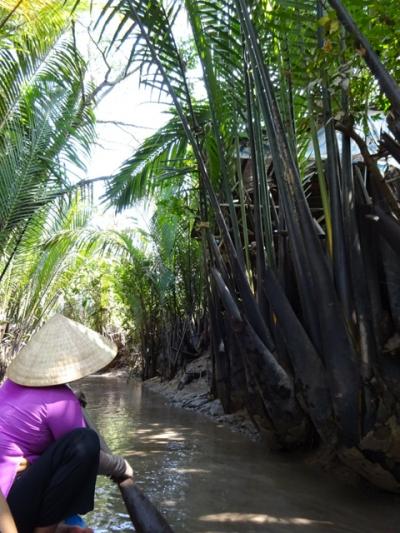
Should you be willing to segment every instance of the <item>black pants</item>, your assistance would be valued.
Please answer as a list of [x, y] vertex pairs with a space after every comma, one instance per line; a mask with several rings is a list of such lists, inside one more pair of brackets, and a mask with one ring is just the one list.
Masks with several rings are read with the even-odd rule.
[[93, 509], [95, 484], [98, 468], [100, 444], [97, 433], [89, 429], [76, 429], [55, 442], [25, 471], [17, 477], [11, 489], [7, 499], [19, 533], [31, 533], [35, 527], [42, 527], [58, 523], [72, 514], [84, 514]]

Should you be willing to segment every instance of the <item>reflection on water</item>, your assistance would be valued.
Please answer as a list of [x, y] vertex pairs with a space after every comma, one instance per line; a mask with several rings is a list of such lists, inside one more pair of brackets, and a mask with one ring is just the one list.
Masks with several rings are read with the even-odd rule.
[[[231, 533], [285, 532], [312, 533], [334, 532], [367, 533], [394, 533], [400, 531], [399, 498], [392, 496], [347, 488], [319, 473], [297, 463], [289, 456], [267, 454], [262, 445], [250, 442], [243, 437], [217, 425], [201, 415], [166, 405], [164, 399], [142, 387], [140, 383], [128, 383], [114, 378], [90, 377], [80, 382], [80, 387], [87, 395], [89, 412], [111, 449], [127, 458], [135, 470], [138, 485], [165, 515], [176, 532]], [[97, 486], [96, 510], [87, 519], [98, 533], [133, 531], [117, 488], [110, 480], [100, 477]]]

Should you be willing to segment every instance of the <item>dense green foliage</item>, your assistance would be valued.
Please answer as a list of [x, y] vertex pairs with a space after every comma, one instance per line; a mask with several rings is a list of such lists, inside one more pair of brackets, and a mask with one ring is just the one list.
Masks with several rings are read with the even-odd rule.
[[[116, 46], [133, 39], [132, 59], [141, 69], [142, 81], [171, 98], [176, 118], [144, 144], [112, 180], [107, 197], [121, 210], [143, 195], [152, 195], [157, 203], [161, 191], [176, 195], [189, 184], [199, 192], [189, 207], [198, 217], [204, 267], [207, 316], [214, 373], [214, 389], [227, 411], [245, 406], [258, 424], [284, 448], [296, 447], [318, 438], [363, 475], [384, 487], [397, 487], [397, 458], [382, 453], [397, 437], [395, 404], [398, 393], [391, 356], [385, 355], [384, 346], [398, 334], [398, 295], [399, 205], [396, 181], [385, 181], [382, 171], [397, 179], [398, 173], [384, 162], [388, 154], [398, 161], [398, 114], [400, 110], [396, 54], [397, 34], [386, 30], [399, 19], [394, 3], [385, 7], [385, 17], [374, 2], [351, 5], [354, 21], [339, 2], [289, 1], [258, 2], [226, 0], [211, 3], [200, 0], [177, 2], [124, 0], [106, 5], [99, 23], [117, 17], [120, 23], [114, 38]], [[176, 26], [187, 18], [206, 96], [199, 107], [187, 67], [176, 37]], [[379, 146], [368, 139], [372, 115], [387, 113], [391, 130]], [[379, 447], [370, 446], [383, 427], [387, 436]], [[158, 335], [160, 353], [168, 350], [169, 339]], [[351, 153], [361, 153], [355, 166]]]
[[[129, 66], [139, 70], [142, 83], [172, 103], [169, 122], [142, 144], [108, 183], [106, 199], [119, 212], [142, 198], [151, 198], [157, 208], [144, 247], [131, 232], [93, 235], [70, 214], [81, 212], [68, 194], [70, 163], [81, 164], [81, 151], [91, 145], [94, 114], [85, 96], [83, 63], [72, 40], [61, 38], [64, 26], [55, 23], [49, 37], [12, 30], [13, 16], [1, 26], [6, 45], [0, 83], [4, 95], [0, 112], [0, 238], [4, 278], [28, 252], [32, 269], [15, 270], [0, 290], [21, 294], [12, 318], [36, 323], [52, 303], [62, 280], [73, 274], [69, 259], [79, 266], [96, 245], [103, 254], [111, 251], [114, 258], [95, 275], [89, 270], [65, 292], [71, 314], [102, 328], [112, 305], [143, 357], [143, 377], [169, 376], [204, 349], [209, 349], [212, 363], [212, 393], [219, 397], [227, 413], [245, 407], [262, 432], [286, 450], [320, 442], [362, 475], [383, 488], [399, 489], [399, 366], [394, 356], [399, 347], [400, 308], [399, 225], [400, 102], [398, 53], [400, 18], [396, 3], [352, 2], [350, 15], [338, 0], [219, 0], [212, 2], [201, 0], [110, 0], [101, 10], [97, 23], [100, 33], [116, 30], [104, 53], [110, 58], [121, 46], [130, 46]], [[372, 139], [373, 119], [386, 117], [388, 128]], [[180, 42], [178, 30], [187, 23], [190, 37]], [[58, 250], [65, 253], [65, 265], [61, 269]], [[13, 309], [6, 297], [5, 313]], [[19, 287], [11, 289], [11, 278]], [[80, 255], [66, 255], [72, 249]]]
[[141, 250], [134, 246], [132, 240], [125, 236], [124, 243], [128, 251], [115, 274], [114, 285], [120, 300], [128, 307], [128, 314], [134, 322], [133, 339], [143, 357], [144, 366], [143, 378], [153, 377], [158, 371], [171, 378], [184, 360], [184, 351], [189, 351], [195, 356], [199, 333], [203, 325], [204, 304], [203, 295], [204, 290], [199, 242], [192, 237], [195, 221], [192, 211], [191, 193], [182, 194], [178, 197], [170, 196], [171, 190], [164, 198], [159, 198], [156, 212], [153, 216], [151, 233], [145, 235], [146, 246]]
[[39, 0], [19, 7], [2, 2], [0, 12], [1, 67], [0, 72], [0, 288], [1, 302], [0, 313], [7, 333], [2, 340], [2, 357], [9, 357], [59, 301], [62, 290], [94, 247], [97, 235], [87, 227], [90, 217], [88, 195], [74, 186], [76, 173], [84, 167], [86, 157], [95, 138], [93, 104], [86, 98], [92, 87], [84, 82], [86, 65], [75, 45], [74, 35], [71, 31], [72, 14], [76, 3]]

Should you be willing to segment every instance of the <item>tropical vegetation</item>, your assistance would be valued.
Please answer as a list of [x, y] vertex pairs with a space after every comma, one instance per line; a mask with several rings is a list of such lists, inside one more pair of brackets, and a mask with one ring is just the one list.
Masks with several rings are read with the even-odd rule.
[[[156, 207], [150, 231], [143, 237], [148, 245], [139, 247], [129, 232], [103, 236], [101, 250], [120, 250], [111, 277], [115, 299], [143, 360], [143, 377], [172, 377], [178, 368], [207, 348], [211, 358], [211, 393], [220, 399], [227, 413], [246, 407], [254, 422], [273, 444], [288, 450], [320, 443], [370, 482], [389, 490], [399, 490], [399, 385], [400, 313], [399, 228], [400, 100], [398, 55], [400, 14], [395, 3], [322, 1], [168, 0], [109, 0], [95, 16], [101, 42], [110, 27], [114, 32], [105, 49], [109, 57], [122, 47], [130, 47], [129, 66], [138, 69], [142, 83], [171, 104], [168, 123], [146, 140], [107, 182], [106, 202], [117, 210], [128, 208], [141, 198], [152, 199]], [[91, 106], [65, 82], [56, 101], [60, 120], [48, 119], [49, 126], [66, 123], [65, 135], [51, 134], [38, 155], [25, 153], [34, 147], [42, 110], [50, 110], [55, 80], [46, 66], [43, 81], [22, 96], [8, 114], [2, 140], [0, 171], [5, 210], [2, 243], [4, 268], [9, 272], [34, 229], [65, 201], [65, 156], [77, 161], [76, 145], [89, 147]], [[25, 169], [11, 146], [33, 166], [26, 175], [33, 180], [18, 203], [12, 202], [15, 168]], [[2, 86], [13, 87], [12, 66], [22, 76], [13, 51], [9, 67], [1, 67]], [[75, 60], [77, 86], [82, 87], [83, 64]], [[187, 25], [187, 35], [178, 37], [180, 28]], [[67, 102], [78, 113], [72, 120]], [[21, 298], [29, 295], [21, 283]], [[30, 253], [38, 253], [34, 243]]]

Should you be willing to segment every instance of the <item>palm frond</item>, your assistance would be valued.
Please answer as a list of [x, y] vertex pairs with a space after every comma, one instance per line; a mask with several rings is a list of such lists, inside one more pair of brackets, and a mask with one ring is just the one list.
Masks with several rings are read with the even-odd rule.
[[12, 57], [13, 69], [18, 73], [18, 84], [9, 79], [7, 70], [0, 70], [0, 78], [4, 94], [9, 95], [2, 100], [4, 105], [0, 113], [3, 119], [0, 131], [0, 235], [1, 247], [5, 246], [8, 234], [17, 226], [30, 219], [33, 214], [57, 196], [69, 183], [65, 170], [73, 171], [74, 166], [83, 167], [85, 155], [89, 150], [94, 137], [94, 119], [91, 109], [85, 106], [82, 101], [80, 73], [84, 65], [71, 42], [61, 40], [47, 57], [40, 62], [40, 72], [28, 70], [30, 75], [26, 77], [21, 66], [24, 61], [18, 57]]
[[[188, 140], [179, 117], [173, 116], [166, 125], [145, 140], [132, 157], [126, 161], [116, 175], [110, 180], [106, 194], [106, 198], [120, 211], [128, 207], [138, 200], [144, 197], [151, 197], [157, 192], [170, 185], [172, 180], [176, 183], [182, 183], [188, 173], [193, 171], [193, 165], [188, 148]], [[195, 110], [196, 120], [200, 125], [205, 125], [208, 115], [206, 106], [197, 106]]]
[[163, 75], [154, 64], [152, 55], [149, 51], [146, 40], [147, 36], [151, 41], [160, 63], [168, 74], [175, 91], [189, 107], [187, 80], [185, 74], [185, 65], [173, 32], [182, 4], [174, 1], [166, 2], [155, 0], [145, 3], [135, 0], [111, 0], [104, 7], [97, 23], [102, 23], [103, 31], [116, 17], [118, 21], [116, 30], [110, 44], [120, 46], [129, 39], [133, 42], [131, 57], [140, 67], [140, 74], [141, 82], [152, 86], [160, 92], [169, 93]]

